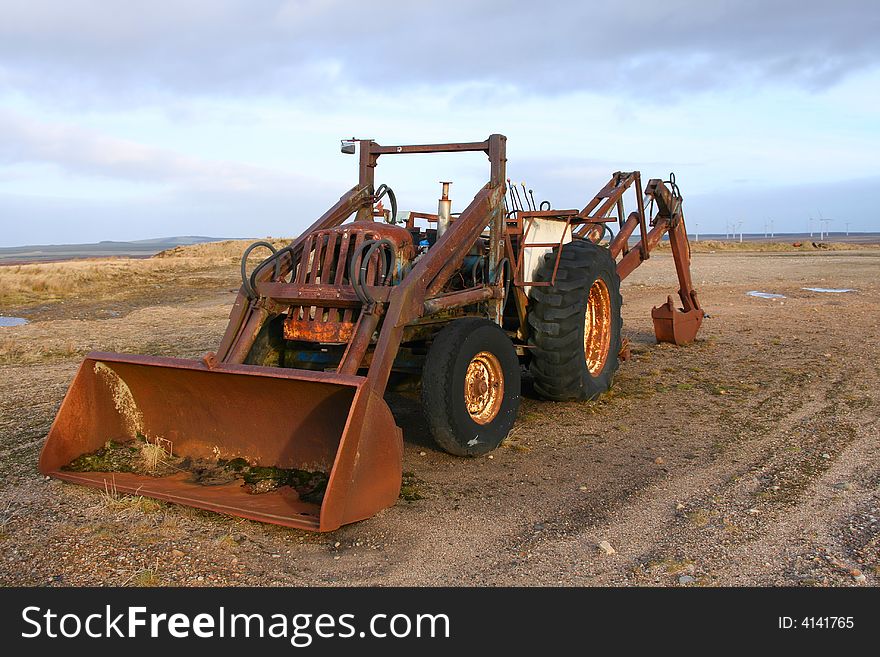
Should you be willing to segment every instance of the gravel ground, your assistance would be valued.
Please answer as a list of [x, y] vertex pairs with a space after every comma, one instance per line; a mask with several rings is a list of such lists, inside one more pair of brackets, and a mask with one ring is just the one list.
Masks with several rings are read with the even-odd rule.
[[[649, 310], [676, 289], [671, 258], [658, 254], [624, 283], [624, 326], [634, 356], [622, 365], [613, 390], [595, 403], [553, 403], [537, 400], [525, 381], [525, 398], [511, 438], [490, 457], [461, 460], [433, 447], [414, 397], [390, 394], [389, 401], [405, 436], [404, 470], [411, 473], [421, 500], [403, 501], [366, 521], [323, 535], [274, 527], [138, 498], [120, 497], [43, 478], [34, 471], [39, 448], [83, 352], [93, 348], [196, 357], [215, 347], [225, 325], [235, 279], [180, 301], [173, 285], [152, 294], [148, 302], [115, 304], [112, 312], [89, 299], [53, 307], [28, 326], [0, 329], [7, 355], [0, 367], [0, 585], [652, 585], [671, 586], [756, 585], [855, 586], [880, 583], [880, 442], [878, 438], [878, 363], [880, 359], [880, 250], [807, 254], [695, 253], [694, 276], [709, 316], [696, 344], [685, 348], [654, 344]], [[856, 288], [849, 294], [823, 294], [801, 290], [806, 286]], [[785, 294], [779, 301], [746, 296], [750, 289]]]

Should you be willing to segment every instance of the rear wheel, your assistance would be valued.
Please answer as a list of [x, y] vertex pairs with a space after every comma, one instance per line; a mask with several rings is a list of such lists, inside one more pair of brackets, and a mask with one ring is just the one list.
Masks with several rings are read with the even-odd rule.
[[435, 338], [427, 354], [422, 377], [422, 406], [433, 438], [440, 447], [449, 453], [461, 456], [477, 456], [495, 449], [508, 434], [514, 423], [520, 400], [520, 371], [518, 358], [510, 338], [495, 324], [482, 318], [466, 318], [449, 323]]
[[[594, 399], [610, 388], [613, 376], [619, 365], [618, 356], [621, 344], [621, 307], [620, 282], [614, 261], [607, 249], [586, 240], [576, 240], [564, 245], [554, 285], [532, 287], [529, 320], [531, 331], [530, 344], [533, 348], [530, 369], [534, 379], [535, 390], [544, 398], [557, 401]], [[546, 255], [535, 277], [537, 281], [552, 281], [557, 249]]]

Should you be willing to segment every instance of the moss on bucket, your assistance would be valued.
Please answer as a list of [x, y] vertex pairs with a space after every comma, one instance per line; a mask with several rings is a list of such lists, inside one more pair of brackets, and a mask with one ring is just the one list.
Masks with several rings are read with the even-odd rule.
[[246, 459], [216, 460], [174, 456], [163, 447], [162, 441], [151, 441], [140, 435], [134, 440], [123, 442], [109, 441], [100, 449], [80, 456], [62, 469], [75, 472], [125, 472], [156, 477], [162, 477], [184, 472], [189, 474], [189, 482], [205, 486], [222, 485], [239, 481], [249, 494], [263, 494], [288, 486], [296, 490], [301, 500], [317, 504], [321, 503], [329, 479], [326, 473], [251, 464]]

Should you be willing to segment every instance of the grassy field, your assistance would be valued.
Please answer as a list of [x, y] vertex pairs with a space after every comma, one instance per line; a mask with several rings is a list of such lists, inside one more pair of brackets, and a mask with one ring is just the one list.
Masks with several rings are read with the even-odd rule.
[[[219, 277], [226, 278], [239, 264], [242, 253], [251, 240], [231, 240], [183, 247], [177, 247], [148, 258], [116, 258], [71, 260], [56, 262], [0, 266], [0, 308], [4, 311], [34, 304], [44, 304], [70, 299], [117, 300], [136, 298], [157, 287], [171, 283], [183, 277], [194, 287], [211, 287], [216, 285]], [[253, 252], [249, 260], [252, 266], [268, 255], [267, 250], [261, 249]], [[272, 242], [276, 247], [286, 245], [290, 240], [273, 237]]]

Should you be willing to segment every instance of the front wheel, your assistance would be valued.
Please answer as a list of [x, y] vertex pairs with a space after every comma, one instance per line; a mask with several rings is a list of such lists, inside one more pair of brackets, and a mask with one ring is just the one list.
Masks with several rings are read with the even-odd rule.
[[[576, 240], [564, 245], [553, 285], [533, 287], [528, 320], [531, 328], [532, 359], [530, 368], [536, 392], [546, 399], [557, 401], [594, 399], [610, 388], [614, 374], [618, 367], [622, 328], [620, 284], [615, 262], [606, 248], [585, 240]], [[552, 281], [557, 253], [555, 249], [546, 255], [535, 277], [538, 281]]]
[[510, 339], [496, 324], [482, 318], [466, 318], [451, 322], [439, 332], [428, 351], [423, 372], [422, 391], [423, 410], [435, 442], [444, 450], [457, 456], [478, 456], [495, 449], [508, 434], [514, 423], [520, 402], [520, 369], [517, 355]]

